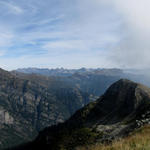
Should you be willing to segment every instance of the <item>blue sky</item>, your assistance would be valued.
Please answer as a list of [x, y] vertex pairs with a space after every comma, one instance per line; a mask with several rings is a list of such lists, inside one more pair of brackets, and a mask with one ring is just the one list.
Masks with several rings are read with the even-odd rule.
[[[115, 67], [142, 67], [141, 62], [141, 56], [142, 58], [142, 62], [147, 68], [146, 64], [150, 64], [148, 55], [150, 46], [148, 40], [139, 45], [139, 41], [144, 38], [148, 39], [149, 37], [148, 33], [149, 29], [149, 17], [145, 17], [150, 6], [147, 0], [137, 0], [122, 2], [122, 0], [112, 0], [111, 2], [107, 0], [39, 0], [0, 0], [0, 66], [5, 69], [10, 70], [18, 68], [27, 67], [54, 68], [58, 67], [71, 68], [76, 68], [85, 67], [89, 68], [104, 67], [110, 68]], [[135, 60], [135, 55], [137, 56]], [[143, 21], [143, 23], [139, 22]]]

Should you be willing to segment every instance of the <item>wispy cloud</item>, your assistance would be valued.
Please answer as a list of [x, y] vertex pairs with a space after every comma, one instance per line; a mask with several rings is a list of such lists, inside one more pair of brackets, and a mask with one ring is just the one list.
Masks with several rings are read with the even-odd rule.
[[6, 47], [11, 45], [12, 43], [12, 42], [14, 35], [13, 34], [6, 31], [7, 32], [0, 30], [0, 47]]
[[14, 4], [10, 1], [11, 2], [4, 1], [0, 1], [0, 4], [3, 5], [3, 10], [4, 8], [7, 12], [18, 15], [18, 14], [22, 14], [24, 12], [23, 9], [16, 4]]

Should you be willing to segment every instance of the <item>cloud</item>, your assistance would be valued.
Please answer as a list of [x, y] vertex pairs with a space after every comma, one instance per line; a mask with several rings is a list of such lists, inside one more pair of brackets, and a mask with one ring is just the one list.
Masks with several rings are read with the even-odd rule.
[[19, 7], [11, 4], [7, 4], [8, 8], [9, 7], [13, 13], [18, 14], [22, 14], [23, 13], [23, 9], [22, 9]]
[[88, 46], [87, 48], [86, 44], [84, 44], [84, 41], [80, 40], [66, 40], [62, 41], [62, 40], [60, 41], [56, 41], [47, 43], [42, 47], [45, 49], [49, 51], [54, 50], [59, 50], [57, 51], [64, 50], [68, 51], [77, 50], [88, 50]]
[[[9, 38], [9, 36], [4, 38], [6, 42], [9, 41], [9, 44], [5, 42], [3, 48], [6, 52], [4, 57], [1, 61], [1, 66], [3, 66], [2, 63], [6, 60], [9, 62], [14, 61], [6, 68], [14, 68], [18, 63], [18, 67], [21, 58], [22, 66], [23, 68], [27, 64], [30, 66], [42, 63], [43, 65], [47, 66], [48, 63], [50, 67], [51, 66], [48, 62], [49, 59], [53, 60], [53, 65], [55, 66], [59, 65], [59, 63], [65, 67], [69, 65], [73, 67], [91, 66], [104, 66], [107, 64], [107, 60], [103, 52], [108, 48], [117, 43], [119, 39], [118, 36], [117, 29], [120, 23], [116, 15], [111, 12], [113, 11], [106, 7], [95, 0], [93, 1], [88, 0], [78, 1], [80, 0], [75, 1], [59, 0], [51, 1], [47, 0], [43, 1], [30, 0], [24, 1], [14, 0], [13, 3], [11, 1], [7, 0], [0, 7], [2, 11], [6, 5], [9, 12], [4, 11], [4, 15], [0, 17], [1, 23], [0, 21], [0, 26], [6, 26], [4, 31], [8, 30], [12, 32], [13, 36]], [[27, 57], [31, 57], [32, 62], [28, 61]], [[4, 42], [0, 37], [0, 43]], [[86, 59], [86, 65], [82, 60]], [[34, 60], [34, 57], [39, 58]], [[13, 15], [17, 13], [20, 15]]]
[[12, 40], [14, 36], [12, 33], [0, 31], [0, 47], [9, 46], [12, 44]]
[[150, 5], [150, 1], [146, 0], [135, 0], [129, 1], [131, 0], [122, 1], [118, 0], [114, 0], [113, 5], [113, 6], [117, 11], [119, 14], [121, 18], [122, 24], [121, 28], [122, 32], [122, 37], [120, 43], [115, 47], [113, 47], [111, 59], [112, 59], [113, 63], [119, 64], [121, 67], [132, 68], [149, 68], [150, 62], [150, 41], [149, 43], [150, 35], [150, 15], [149, 17], [150, 11], [149, 7]]
[[[5, 62], [8, 62], [5, 68], [29, 67], [31, 66], [56, 67], [61, 65], [64, 67], [80, 67], [84, 66], [88, 67], [124, 67], [128, 68], [132, 67], [136, 68], [149, 67], [150, 63], [149, 55], [150, 53], [150, 46], [149, 42], [150, 34], [150, 23], [149, 10], [150, 2], [147, 0], [134, 0], [130, 1], [128, 0], [124, 1], [118, 0], [78, 0], [74, 1], [62, 0], [39, 0], [15, 0], [13, 1], [7, 0], [5, 1], [0, 1], [0, 13], [2, 14], [0, 17], [0, 51], [4, 51], [0, 61], [1, 66], [4, 66]], [[19, 64], [21, 60], [22, 64]]]
[[6, 53], [6, 51], [4, 50], [0, 50], [0, 57], [4, 56]]
[[4, 8], [5, 6], [7, 10], [5, 11], [9, 11], [11, 13], [18, 15], [18, 14], [22, 14], [24, 12], [23, 9], [15, 4], [11, 3], [13, 2], [0, 1], [0, 4], [4, 5]]
[[[55, 68], [64, 66], [67, 68], [80, 68], [82, 63], [82, 67], [93, 68], [97, 68], [97, 63], [99, 62], [104, 64], [101, 67], [105, 68], [106, 66], [107, 68], [111, 65], [113, 68], [114, 66], [109, 63], [111, 62], [107, 61], [106, 63], [106, 57], [105, 59], [106, 53], [104, 52], [98, 52], [95, 54], [94, 52], [93, 54], [86, 52], [81, 52], [79, 53], [75, 51], [72, 53], [64, 53], [60, 55], [59, 54], [55, 55], [48, 53], [50, 54], [43, 54], [37, 57], [30, 55], [25, 55], [20, 57], [14, 58], [11, 57], [3, 58], [0, 59], [0, 66], [5, 69], [10, 70], [18, 68], [22, 68], [22, 62], [24, 67], [31, 67], [50, 68]], [[101, 59], [98, 58], [102, 57], [101, 58]], [[20, 61], [21, 63], [19, 63]]]

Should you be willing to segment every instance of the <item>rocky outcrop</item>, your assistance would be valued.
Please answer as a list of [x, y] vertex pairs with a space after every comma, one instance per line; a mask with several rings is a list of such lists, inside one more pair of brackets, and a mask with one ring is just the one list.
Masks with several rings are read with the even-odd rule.
[[5, 110], [6, 109], [0, 108], [0, 109], [0, 124], [2, 125], [3, 124], [10, 125], [14, 123], [14, 118], [9, 114], [10, 113]]

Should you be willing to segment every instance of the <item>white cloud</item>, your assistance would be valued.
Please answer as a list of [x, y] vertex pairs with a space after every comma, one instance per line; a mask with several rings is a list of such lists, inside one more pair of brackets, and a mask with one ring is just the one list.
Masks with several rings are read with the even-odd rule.
[[22, 14], [23, 13], [23, 9], [20, 8], [20, 7], [10, 4], [8, 4], [8, 6], [12, 11], [13, 13], [18, 14]]
[[23, 9], [15, 4], [14, 4], [11, 2], [1, 1], [0, 3], [7, 7], [8, 11], [11, 11], [9, 12], [19, 15], [17, 14], [22, 14], [24, 12]]
[[[47, 68], [51, 68], [62, 67], [62, 66], [66, 68], [76, 68], [85, 67], [89, 68], [94, 67], [94, 68], [98, 67], [97, 64], [97, 63], [101, 63], [101, 67], [105, 68], [109, 68], [110, 64], [113, 68], [115, 66], [111, 65], [109, 61], [106, 61], [106, 53], [104, 52], [99, 52], [91, 54], [92, 53], [84, 53], [86, 52], [81, 53], [75, 52], [71, 54], [67, 53], [62, 55], [55, 55], [55, 56], [50, 53], [49, 54], [41, 55], [38, 57], [33, 56], [29, 55], [25, 55], [20, 57], [14, 58], [1, 58], [0, 61], [0, 66], [5, 69], [10, 70], [18, 68], [22, 68], [22, 62], [24, 67], [34, 67]], [[82, 63], [82, 67], [81, 65]]]
[[4, 50], [0, 50], [0, 57], [4, 56], [6, 53], [6, 51]]
[[114, 0], [114, 5], [116, 9], [121, 16], [122, 22], [122, 35], [124, 36], [121, 41], [117, 47], [114, 47], [114, 49], [112, 52], [112, 60], [116, 63], [120, 64], [122, 67], [126, 67], [130, 68], [134, 67], [137, 68], [141, 68], [146, 67], [144, 68], [149, 68], [150, 64], [150, 41], [149, 43], [150, 35], [150, 15], [149, 17], [150, 11], [150, 1], [148, 0], [125, 0], [127, 1]]
[[83, 50], [88, 49], [86, 46], [86, 44], [84, 44], [84, 41], [78, 40], [67, 40], [65, 41], [58, 41], [46, 43], [43, 47], [45, 49], [50, 51], [53, 50], [65, 50], [63, 49], [68, 50]]
[[14, 34], [8, 31], [7, 31], [3, 28], [1, 28], [0, 31], [0, 47], [8, 47], [12, 45], [13, 37], [14, 39]]

